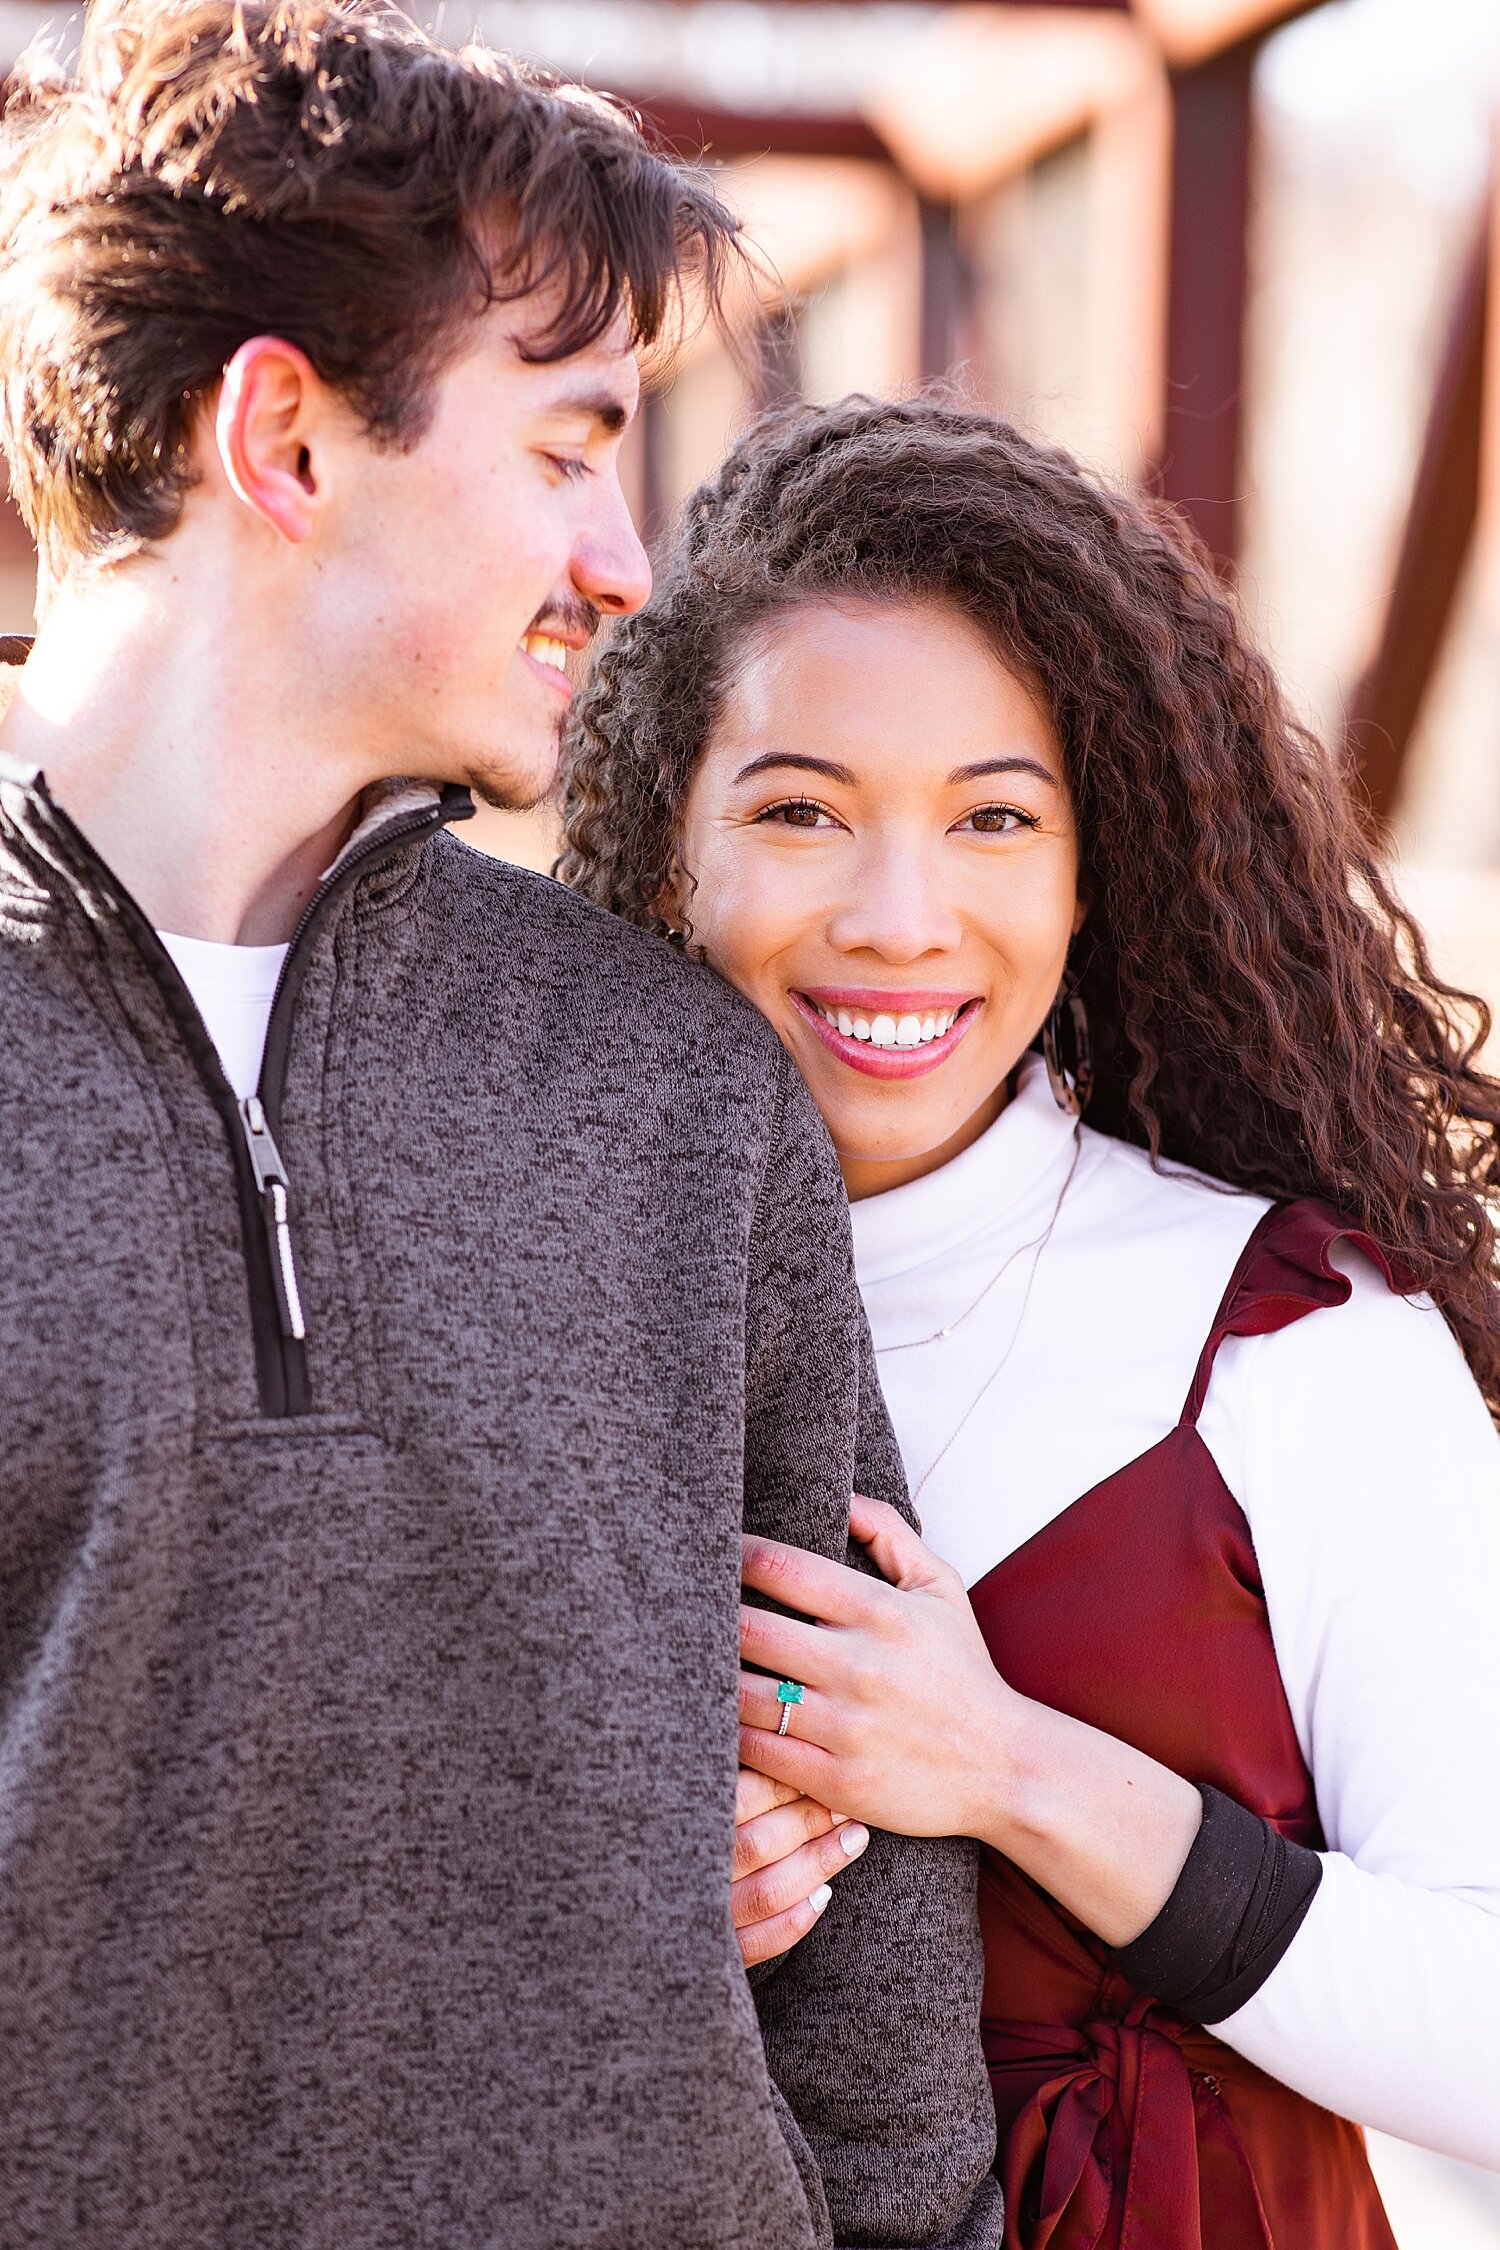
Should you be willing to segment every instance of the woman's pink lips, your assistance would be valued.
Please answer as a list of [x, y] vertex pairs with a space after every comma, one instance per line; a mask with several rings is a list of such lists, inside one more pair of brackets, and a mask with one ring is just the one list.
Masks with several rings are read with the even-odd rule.
[[[945, 1035], [917, 1048], [879, 1048], [846, 1036], [797, 990], [789, 992], [793, 1005], [823, 1043], [840, 1060], [870, 1076], [891, 1080], [918, 1077], [940, 1066], [949, 1057], [980, 1011], [982, 1003], [974, 999], [963, 1003], [963, 1012]], [[938, 1004], [935, 996], [930, 1003], [935, 1011]], [[945, 997], [944, 1005], [956, 1004]], [[895, 1012], [889, 1005], [884, 1012]]]

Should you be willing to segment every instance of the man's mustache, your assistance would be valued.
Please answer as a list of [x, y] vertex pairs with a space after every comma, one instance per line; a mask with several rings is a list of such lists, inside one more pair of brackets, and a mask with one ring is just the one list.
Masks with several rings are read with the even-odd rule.
[[569, 638], [579, 635], [590, 641], [596, 635], [603, 621], [603, 613], [597, 606], [581, 598], [562, 601], [552, 600], [535, 616], [527, 632], [557, 638]]

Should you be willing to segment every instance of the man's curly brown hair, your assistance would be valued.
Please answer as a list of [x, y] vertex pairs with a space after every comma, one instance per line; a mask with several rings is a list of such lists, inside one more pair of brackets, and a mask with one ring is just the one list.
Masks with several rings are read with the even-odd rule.
[[648, 610], [618, 627], [576, 705], [565, 767], [563, 880], [631, 921], [662, 932], [685, 796], [749, 633], [780, 609], [828, 597], [950, 601], [1042, 692], [1064, 747], [1089, 912], [1072, 964], [1091, 1024], [1095, 1077], [1087, 1119], [1096, 1128], [1269, 1198], [1320, 1197], [1376, 1238], [1411, 1288], [1429, 1291], [1456, 1331], [1493, 1413], [1500, 1417], [1500, 1313], [1494, 1220], [1500, 1085], [1476, 1065], [1491, 1022], [1485, 1003], [1437, 977], [1420, 930], [1394, 895], [1343, 771], [1290, 713], [1272, 671], [1180, 520], [1163, 506], [1101, 488], [1065, 453], [1038, 447], [1001, 419], [930, 398], [790, 408], [760, 420], [686, 504], [680, 539]]
[[117, 559], [169, 534], [194, 483], [193, 431], [229, 360], [248, 338], [267, 333], [297, 345], [384, 448], [410, 448], [431, 421], [437, 377], [468, 343], [487, 307], [551, 286], [547, 328], [528, 343], [530, 357], [560, 360], [596, 341], [623, 312], [636, 342], [654, 343], [696, 289], [715, 310], [738, 228], [705, 179], [654, 154], [630, 114], [606, 99], [474, 46], [450, 51], [391, 0], [89, 0], [76, 73], [64, 75], [37, 49], [10, 77], [0, 118], [0, 435], [16, 500], [54, 581], [82, 559]]

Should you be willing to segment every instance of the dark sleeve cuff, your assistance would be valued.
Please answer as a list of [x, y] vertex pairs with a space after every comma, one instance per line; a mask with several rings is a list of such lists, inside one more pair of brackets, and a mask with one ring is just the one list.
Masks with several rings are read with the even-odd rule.
[[1283, 1957], [1307, 1913], [1322, 1877], [1322, 1860], [1316, 1852], [1283, 1838], [1271, 1825], [1213, 1787], [1200, 1786], [1204, 1818], [1175, 1888], [1155, 1920], [1135, 1941], [1115, 1953], [1116, 1964], [1133, 1985], [1206, 2025], [1224, 2020], [1253, 1997]]

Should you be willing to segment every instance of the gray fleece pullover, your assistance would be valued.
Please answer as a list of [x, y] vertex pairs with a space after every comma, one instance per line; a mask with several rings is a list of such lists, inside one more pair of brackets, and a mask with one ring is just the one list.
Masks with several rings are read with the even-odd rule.
[[726, 986], [543, 880], [497, 866], [439, 831], [461, 805], [411, 793], [357, 842], [294, 943], [269, 1035], [261, 1112], [242, 1117], [184, 988], [138, 912], [32, 777], [8, 772], [0, 795], [0, 2247], [13, 2250], [807, 2250], [814, 2245], [999, 2244], [992, 2113], [977, 2041], [979, 1950], [968, 1848], [876, 1837], [812, 1936], [750, 1990], [730, 1926], [740, 1524], [842, 1555], [850, 1484], [899, 1497], [900, 1469], [869, 1362], [837, 1175], [821, 1125], [774, 1038]]

